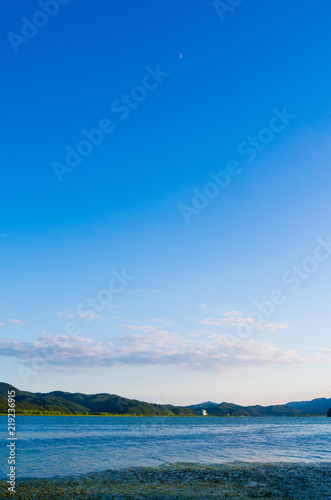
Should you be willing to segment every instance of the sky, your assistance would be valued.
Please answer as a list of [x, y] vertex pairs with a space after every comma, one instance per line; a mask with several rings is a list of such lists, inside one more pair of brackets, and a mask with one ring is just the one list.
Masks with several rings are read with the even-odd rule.
[[75, 0], [19, 0], [5, 3], [1, 24], [0, 50], [3, 62], [1, 139], [2, 159], [0, 246], [1, 277], [0, 326], [1, 380], [29, 392], [60, 390], [89, 393], [105, 392], [156, 403], [191, 404], [207, 400], [248, 404], [273, 404], [331, 396], [329, 377], [331, 357], [330, 333], [331, 231], [330, 223], [331, 95], [329, 2], [243, 1], [176, 1], [79, 2]]

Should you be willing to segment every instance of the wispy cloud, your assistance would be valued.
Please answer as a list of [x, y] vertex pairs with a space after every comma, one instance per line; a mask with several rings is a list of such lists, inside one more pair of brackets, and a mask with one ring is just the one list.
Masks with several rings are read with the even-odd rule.
[[90, 319], [104, 319], [104, 317], [100, 314], [96, 313], [96, 312], [91, 310], [90, 312], [80, 312], [62, 311], [57, 314], [59, 316], [64, 317], [69, 319], [73, 318]]
[[137, 324], [123, 324], [119, 326], [120, 331], [121, 330], [134, 331], [140, 331], [144, 332], [148, 334], [162, 335], [170, 333], [166, 330], [164, 330], [159, 328], [155, 325], [151, 325], [147, 324], [143, 325]]
[[7, 322], [11, 324], [18, 325], [22, 325], [25, 323], [23, 322], [19, 319], [7, 319]]
[[175, 324], [173, 323], [168, 321], [167, 319], [163, 318], [151, 318], [150, 321], [152, 321], [161, 325], [169, 326], [173, 326]]
[[248, 315], [240, 311], [228, 311], [230, 312], [221, 313], [219, 317], [215, 318], [208, 317], [200, 321], [201, 324], [209, 326], [237, 326], [235, 327], [248, 325], [255, 329], [259, 330], [270, 331], [277, 331], [281, 329], [289, 328], [289, 325], [285, 323], [281, 323], [266, 321], [262, 321], [257, 324], [256, 318]]
[[318, 352], [318, 353], [323, 355], [326, 354], [328, 355], [329, 353], [331, 356], [331, 348], [325, 347], [321, 347], [313, 349], [313, 351]]
[[[0, 340], [0, 355], [13, 356], [26, 363], [41, 359], [44, 352], [49, 369], [74, 371], [78, 369], [85, 369], [98, 366], [167, 366], [182, 369], [221, 371], [241, 367], [268, 366], [287, 364], [298, 364], [314, 362], [314, 358], [304, 357], [293, 350], [278, 348], [271, 344], [249, 340], [237, 342], [229, 339], [225, 336], [214, 334], [202, 339], [181, 336], [178, 332], [161, 331], [156, 329], [144, 334], [136, 326], [135, 333], [121, 336], [108, 342], [97, 342], [91, 339], [80, 337], [52, 336], [45, 334], [35, 341], [25, 342], [12, 339]], [[143, 329], [149, 325], [142, 325]]]

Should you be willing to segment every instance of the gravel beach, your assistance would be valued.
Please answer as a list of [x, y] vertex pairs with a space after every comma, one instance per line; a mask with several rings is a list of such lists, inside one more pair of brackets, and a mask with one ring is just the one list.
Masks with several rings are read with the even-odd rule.
[[[296, 500], [325, 500], [331, 498], [331, 463], [313, 464], [268, 464], [235, 462], [237, 463], [211, 465], [191, 464], [174, 464], [153, 468], [137, 468], [118, 471], [112, 470], [100, 473], [93, 473], [82, 476], [60, 477], [49, 479], [24, 479], [17, 481], [17, 491], [15, 498], [20, 499], [100, 499], [192, 499], [196, 498], [207, 499], [251, 499], [262, 498]], [[14, 498], [8, 495], [5, 481], [0, 482], [0, 498]]]

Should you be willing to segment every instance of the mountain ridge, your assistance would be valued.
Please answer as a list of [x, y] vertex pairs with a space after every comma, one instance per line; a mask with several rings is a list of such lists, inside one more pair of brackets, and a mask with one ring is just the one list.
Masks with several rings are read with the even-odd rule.
[[22, 391], [9, 384], [0, 382], [0, 413], [6, 414], [8, 410], [7, 405], [7, 392], [14, 390], [16, 394], [16, 413], [24, 415], [105, 415], [152, 416], [201, 416], [203, 408], [209, 416], [285, 416], [326, 415], [331, 405], [331, 398], [318, 398], [311, 401], [291, 402], [297, 407], [291, 407], [290, 403], [283, 405], [271, 405], [267, 406], [257, 405], [243, 406], [227, 402], [217, 403], [209, 401], [195, 405], [181, 406], [156, 404], [122, 397], [115, 394], [101, 393], [96, 394], [72, 393], [64, 391], [52, 391], [48, 393]]
[[321, 414], [326, 414], [329, 408], [331, 408], [331, 398], [327, 399], [328, 398], [316, 398], [310, 401], [295, 402], [291, 402], [286, 404], [287, 406], [292, 407], [299, 410], [304, 413]]
[[159, 405], [121, 397], [117, 395], [104, 393], [89, 395], [81, 393], [71, 393], [63, 391], [53, 391], [49, 393], [34, 393], [20, 390], [9, 384], [4, 383], [0, 383], [0, 413], [7, 413], [7, 397], [8, 391], [15, 390], [16, 409], [16, 413], [25, 415], [34, 414], [88, 415], [100, 415], [105, 414], [109, 415], [154, 416], [194, 416], [194, 413], [184, 407], [169, 405]]
[[242, 406], [231, 403], [224, 402], [208, 407], [202, 404], [186, 406], [197, 414], [201, 414], [202, 410], [206, 410], [208, 415], [213, 416], [293, 416], [326, 415], [330, 407], [331, 409], [331, 398], [317, 398], [310, 401], [294, 402], [278, 405], [271, 405], [267, 406], [257, 405]]

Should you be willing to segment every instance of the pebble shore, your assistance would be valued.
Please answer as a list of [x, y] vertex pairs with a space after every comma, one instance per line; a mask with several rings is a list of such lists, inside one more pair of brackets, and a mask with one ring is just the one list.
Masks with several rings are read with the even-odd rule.
[[153, 500], [164, 499], [234, 499], [240, 500], [266, 498], [277, 500], [323, 500], [331, 498], [331, 463], [313, 464], [268, 464], [235, 462], [235, 463], [211, 465], [191, 464], [174, 464], [158, 467], [126, 469], [121, 471], [111, 470], [100, 473], [92, 473], [82, 476], [60, 477], [48, 479], [23, 479], [17, 481], [16, 495], [8, 495], [6, 481], [0, 481], [0, 498], [13, 498], [21, 500], [60, 499], [97, 499], [101, 500], [146, 499]]

